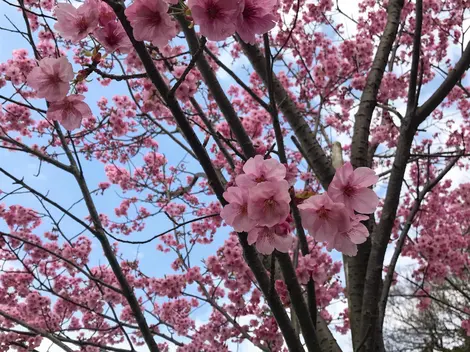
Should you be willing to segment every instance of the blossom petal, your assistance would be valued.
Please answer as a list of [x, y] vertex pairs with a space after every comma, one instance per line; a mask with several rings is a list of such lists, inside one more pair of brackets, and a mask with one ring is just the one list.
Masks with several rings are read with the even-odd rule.
[[376, 209], [379, 203], [379, 199], [376, 193], [372, 189], [366, 188], [362, 188], [357, 190], [356, 194], [351, 199], [351, 206], [356, 212], [368, 214], [373, 213]]
[[367, 167], [360, 167], [356, 169], [355, 169], [353, 173], [353, 179], [352, 181], [355, 186], [360, 187], [368, 187], [378, 182], [379, 177], [376, 175], [374, 171]]
[[256, 242], [256, 249], [262, 254], [268, 255], [273, 253], [274, 249], [275, 249], [271, 236], [263, 235], [264, 236], [259, 236], [257, 241]]
[[274, 247], [279, 251], [285, 253], [289, 252], [289, 251], [292, 247], [294, 238], [289, 234], [288, 235], [282, 236], [275, 236]]

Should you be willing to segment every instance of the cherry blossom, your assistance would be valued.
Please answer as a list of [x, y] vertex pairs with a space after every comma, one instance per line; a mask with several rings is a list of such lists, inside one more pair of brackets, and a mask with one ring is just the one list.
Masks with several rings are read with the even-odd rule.
[[236, 30], [242, 40], [249, 43], [255, 43], [255, 34], [263, 34], [274, 28], [276, 18], [273, 13], [275, 7], [277, 3], [277, 0], [245, 0], [244, 3], [243, 11], [239, 14], [236, 25]]
[[251, 218], [256, 221], [258, 225], [271, 227], [284, 221], [287, 217], [289, 213], [289, 209], [290, 197], [288, 192], [289, 186], [285, 180], [280, 181], [272, 181], [262, 182], [250, 190], [248, 205], [248, 212]]
[[379, 199], [375, 192], [367, 187], [374, 185], [378, 181], [378, 177], [372, 169], [363, 167], [353, 170], [351, 163], [345, 163], [342, 167], [338, 169], [333, 180], [328, 189], [328, 194], [334, 201], [344, 203], [347, 208], [362, 213], [373, 213], [378, 205]]
[[94, 31], [98, 24], [99, 13], [96, 11], [96, 7], [100, 5], [93, 0], [87, 0], [77, 8], [68, 3], [59, 3], [54, 10], [57, 17], [57, 21], [54, 27], [60, 34], [63, 37], [74, 42], [84, 39], [87, 35]]
[[238, 175], [236, 178], [237, 185], [241, 187], [250, 188], [260, 183], [267, 181], [281, 181], [285, 179], [286, 175], [286, 167], [280, 163], [275, 159], [264, 159], [262, 155], [257, 155], [253, 158], [251, 158], [244, 164], [243, 168], [244, 174]]
[[132, 45], [125, 31], [120, 23], [113, 20], [106, 22], [103, 26], [96, 29], [94, 33], [95, 36], [105, 48], [109, 52], [113, 52], [117, 50], [122, 53], [127, 53], [132, 50]]
[[273, 227], [256, 227], [248, 232], [248, 243], [251, 245], [256, 243], [256, 249], [261, 253], [267, 255], [271, 254], [275, 249], [281, 252], [287, 253], [292, 247], [293, 243], [293, 238], [290, 232], [290, 225], [286, 223], [282, 223]]
[[86, 98], [82, 95], [70, 95], [63, 99], [63, 100], [51, 103], [51, 104], [47, 112], [47, 118], [56, 121], [60, 122], [66, 129], [70, 131], [80, 127], [82, 119], [86, 118], [90, 118], [92, 114], [91, 110], [87, 104], [83, 100]]
[[369, 232], [365, 225], [360, 222], [368, 219], [368, 216], [362, 216], [358, 215], [353, 217], [351, 220], [350, 228], [345, 231], [340, 231], [333, 237], [328, 241], [327, 245], [327, 249], [331, 251], [333, 248], [340, 252], [349, 256], [355, 256], [357, 253], [357, 245], [364, 243], [369, 235]]
[[244, 231], [248, 232], [256, 225], [256, 221], [252, 219], [248, 216], [248, 190], [242, 188], [236, 187], [229, 187], [224, 194], [224, 198], [230, 203], [224, 207], [220, 215], [225, 221], [225, 222], [233, 227], [235, 231], [241, 232]]
[[326, 192], [324, 194], [312, 196], [298, 206], [302, 219], [303, 226], [308, 230], [309, 234], [319, 241], [331, 242], [339, 232], [348, 231], [351, 226], [351, 222], [349, 218], [348, 211], [343, 203], [337, 203], [332, 200]]
[[168, 9], [168, 3], [162, 0], [152, 0], [148, 1], [142, 0], [136, 0], [124, 11], [133, 28], [135, 39], [141, 41], [149, 41], [158, 46], [163, 46], [167, 45], [169, 40], [176, 36], [178, 30], [176, 24], [167, 13]]
[[191, 10], [191, 14], [194, 20], [195, 24], [199, 25], [201, 34], [208, 38], [209, 40], [218, 41], [223, 40], [235, 33], [237, 19], [241, 12], [243, 7], [243, 1], [239, 0], [188, 0], [188, 6]]
[[69, 90], [69, 83], [74, 77], [72, 65], [69, 62], [66, 57], [62, 57], [58, 58], [45, 58], [39, 61], [39, 66], [34, 68], [28, 75], [28, 85], [36, 90], [38, 98], [44, 98], [49, 101], [54, 102], [63, 99], [67, 94]]
[[99, 25], [101, 26], [105, 26], [108, 22], [116, 20], [116, 15], [112, 8], [107, 4], [103, 1], [99, 1]]

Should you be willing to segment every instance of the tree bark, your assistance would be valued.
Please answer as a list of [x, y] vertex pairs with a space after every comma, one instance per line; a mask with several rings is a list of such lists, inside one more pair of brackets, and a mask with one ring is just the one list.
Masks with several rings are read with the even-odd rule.
[[[369, 166], [368, 155], [370, 128], [373, 113], [377, 103], [377, 97], [381, 83], [388, 61], [388, 59], [398, 32], [400, 21], [400, 15], [404, 4], [404, 0], [393, 0], [389, 2], [387, 22], [381, 39], [370, 71], [367, 77], [365, 88], [362, 94], [358, 111], [355, 116], [354, 130], [351, 149], [351, 162], [355, 168], [360, 167]], [[361, 341], [361, 334], [360, 329], [361, 323], [364, 283], [371, 247], [371, 243], [369, 239], [367, 242], [359, 246], [357, 256], [348, 258], [345, 264], [347, 267], [347, 284], [349, 307], [349, 315], [354, 348], [357, 349]], [[368, 225], [369, 230], [373, 229], [370, 221]]]

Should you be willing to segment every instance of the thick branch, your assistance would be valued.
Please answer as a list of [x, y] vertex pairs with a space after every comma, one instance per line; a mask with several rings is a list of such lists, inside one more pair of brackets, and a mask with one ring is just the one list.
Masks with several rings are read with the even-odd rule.
[[[290, 294], [296, 295], [290, 299], [295, 302], [294, 309], [300, 324], [303, 334], [312, 335], [313, 341], [310, 342], [315, 349], [318, 344], [315, 328], [317, 311], [315, 285], [311, 277], [307, 284], [307, 298], [308, 304], [306, 305], [304, 301], [304, 296], [300, 291], [300, 287], [298, 282], [292, 281], [293, 287], [288, 288]], [[276, 139], [279, 157], [282, 163], [287, 164], [287, 158], [284, 143], [284, 138], [280, 124], [278, 112], [274, 93], [273, 78], [274, 74], [268, 34], [264, 34], [264, 42], [267, 74], [267, 84], [270, 103], [269, 112], [271, 116]], [[290, 193], [292, 201], [290, 205], [296, 228], [302, 254], [305, 256], [309, 254], [308, 242], [301, 221], [300, 213], [295, 202], [295, 191], [291, 188]], [[279, 255], [278, 259], [284, 274], [291, 275], [294, 270], [289, 256]], [[301, 312], [309, 311], [309, 316]], [[313, 329], [315, 333], [310, 333], [308, 329]], [[285, 280], [287, 285], [289, 280]], [[311, 322], [314, 325], [310, 326]]]
[[200, 54], [197, 59], [196, 64], [203, 78], [205, 83], [209, 89], [221, 111], [227, 121], [239, 144], [247, 158], [254, 156], [256, 152], [250, 138], [246, 132], [232, 105], [228, 99], [215, 74], [208, 62], [203, 53], [200, 52], [201, 48], [194, 28], [189, 28], [189, 24], [183, 16], [179, 15], [177, 18], [181, 26], [193, 57]]
[[267, 111], [269, 111], [269, 105], [260, 97], [246, 84], [230, 69], [220, 60], [217, 57], [211, 50], [206, 47], [205, 52], [209, 55], [211, 59], [237, 82], [251, 97]]
[[366, 84], [362, 94], [358, 110], [355, 116], [354, 131], [352, 142], [351, 161], [354, 167], [368, 166], [367, 161], [370, 127], [372, 116], [376, 106], [378, 93], [392, 47], [397, 35], [400, 19], [401, 10], [404, 4], [404, 0], [391, 0], [388, 5], [388, 12], [387, 23], [382, 36], [369, 73], [367, 77]]
[[461, 57], [455, 66], [453, 70], [451, 70], [445, 79], [439, 87], [431, 96], [427, 101], [417, 108], [416, 113], [416, 117], [414, 123], [421, 124], [442, 102], [453, 88], [458, 84], [461, 79], [463, 75], [469, 67], [470, 63], [470, 43], [468, 43]]
[[[368, 166], [368, 155], [370, 128], [373, 113], [376, 106], [378, 93], [392, 47], [395, 40], [400, 22], [400, 16], [402, 8], [404, 4], [404, 0], [391, 0], [388, 5], [388, 13], [387, 22], [369, 73], [367, 77], [366, 83], [355, 118], [351, 150], [351, 161], [354, 167]], [[346, 260], [348, 269], [348, 297], [350, 309], [349, 310], [354, 349], [357, 348], [361, 340], [361, 334], [360, 330], [362, 313], [362, 302], [364, 286], [364, 280], [366, 273], [366, 267], [369, 257], [371, 242], [369, 239], [365, 244], [359, 246], [359, 251], [357, 256]], [[371, 224], [368, 225], [370, 230]]]
[[416, 0], [416, 8], [415, 31], [413, 41], [413, 48], [412, 59], [408, 92], [407, 111], [409, 116], [414, 115], [417, 104], [417, 100], [420, 97], [417, 94], [418, 73], [421, 50], [421, 39], [423, 16], [423, 7], [422, 0]]
[[285, 253], [276, 253], [276, 256], [281, 268], [283, 275], [289, 294], [292, 306], [299, 321], [303, 336], [309, 352], [317, 352], [321, 351], [317, 336], [315, 327], [310, 315], [308, 312], [308, 307], [305, 302], [301, 288], [297, 279], [297, 276], [293, 266], [289, 255]]
[[316, 324], [317, 334], [320, 346], [320, 351], [323, 352], [342, 352], [342, 351], [333, 335], [328, 327], [328, 325], [325, 321], [321, 316], [322, 315], [317, 314], [317, 319]]
[[[421, 23], [415, 26], [411, 79], [409, 83], [408, 98], [413, 101], [408, 102], [405, 117], [401, 124], [400, 133], [396, 154], [388, 186], [380, 221], [372, 235], [372, 248], [367, 266], [362, 305], [361, 338], [364, 342], [365, 351], [374, 351], [383, 343], [381, 334], [382, 328], [377, 325], [379, 312], [379, 302], [382, 283], [382, 273], [385, 254], [394, 224], [399, 203], [401, 190], [412, 143], [418, 126], [412, 122], [415, 118], [417, 80], [421, 41]], [[416, 22], [422, 22], [422, 7], [421, 0], [416, 2]]]

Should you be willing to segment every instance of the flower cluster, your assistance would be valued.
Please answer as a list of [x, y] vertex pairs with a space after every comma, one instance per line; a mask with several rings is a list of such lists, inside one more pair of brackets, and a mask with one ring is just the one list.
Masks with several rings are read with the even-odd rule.
[[[276, 23], [275, 11], [278, 1], [274, 0], [188, 0], [188, 6], [194, 23], [199, 25], [201, 34], [214, 41], [224, 40], [237, 32], [241, 39], [249, 43], [254, 43], [256, 34], [265, 34], [274, 27]], [[56, 6], [55, 11], [57, 21], [54, 28], [63, 38], [75, 43], [93, 33], [107, 51], [112, 52], [117, 50], [123, 53], [130, 52], [132, 48], [131, 44], [123, 28], [108, 5], [92, 0], [86, 0], [83, 4], [77, 7], [67, 3], [61, 3]], [[177, 0], [136, 0], [124, 11], [132, 27], [135, 39], [141, 41], [148, 41], [158, 46], [163, 47], [176, 36], [179, 30], [177, 22], [173, 19], [168, 6], [178, 4]]]
[[73, 42], [77, 42], [87, 37], [89, 33], [93, 32], [98, 25], [99, 17], [99, 12], [95, 9], [100, 5], [94, 1], [84, 1], [86, 2], [77, 8], [68, 3], [61, 3], [56, 6], [55, 11], [57, 19], [54, 29], [61, 34], [62, 37]]
[[132, 49], [132, 45], [122, 25], [117, 21], [113, 10], [107, 4], [93, 0], [86, 0], [83, 4], [77, 7], [67, 3], [60, 3], [56, 6], [55, 11], [57, 17], [57, 21], [54, 28], [63, 38], [75, 43], [86, 38], [89, 34], [93, 34], [99, 41], [106, 51], [111, 52], [118, 51], [121, 53], [129, 53]]
[[290, 224], [286, 221], [289, 215], [290, 205], [289, 184], [286, 180], [286, 167], [274, 159], [265, 159], [259, 154], [246, 162], [243, 168], [244, 174], [238, 175], [235, 180], [237, 187], [229, 187], [223, 196], [229, 204], [224, 207], [221, 213], [221, 217], [238, 232], [248, 232], [248, 244], [256, 243], [256, 247], [259, 252], [265, 254], [270, 254], [276, 249], [282, 252], [288, 252], [292, 246], [293, 238], [290, 231]]
[[80, 94], [67, 95], [70, 85], [70, 81], [73, 79], [74, 75], [72, 66], [65, 56], [58, 58], [45, 58], [39, 61], [38, 66], [33, 69], [28, 76], [27, 81], [28, 85], [36, 90], [36, 95], [40, 98], [44, 98], [50, 102], [49, 108], [46, 115], [48, 119], [59, 122], [68, 130], [72, 130], [80, 127], [83, 118], [92, 118], [92, 113], [90, 108], [83, 100], [86, 98]]
[[[259, 155], [247, 161], [243, 167], [244, 173], [235, 177], [236, 187], [229, 187], [223, 196], [229, 204], [224, 207], [221, 213], [221, 217], [238, 232], [248, 232], [248, 244], [256, 244], [256, 248], [260, 253], [269, 254], [275, 249], [285, 253], [291, 248], [293, 239], [288, 221], [291, 198], [289, 194], [290, 185], [286, 180], [286, 167], [274, 159], [266, 159]], [[360, 215], [355, 212], [368, 214], [374, 212], [378, 204], [378, 197], [369, 187], [376, 183], [378, 178], [370, 168], [360, 168], [353, 170], [352, 165], [348, 163], [338, 169], [326, 193], [312, 196], [299, 205], [303, 225], [316, 240], [326, 242], [328, 250], [335, 249], [347, 255], [353, 256], [357, 254], [357, 244], [364, 243], [369, 235], [368, 230], [360, 221], [368, 220], [368, 216]]]
[[368, 230], [360, 221], [368, 220], [368, 216], [359, 215], [354, 212], [369, 214], [374, 212], [378, 204], [379, 200], [374, 191], [368, 188], [378, 181], [378, 177], [371, 168], [361, 167], [354, 170], [349, 162], [338, 169], [326, 193], [313, 196], [308, 199], [299, 206], [303, 225], [316, 240], [327, 242], [327, 250], [335, 249], [351, 257], [357, 254], [357, 244], [364, 243], [369, 235]]
[[277, 0], [188, 0], [188, 4], [195, 24], [199, 25], [201, 34], [212, 40], [216, 41], [223, 40], [237, 32], [242, 40], [251, 43], [255, 43], [255, 34], [263, 34], [274, 28], [276, 18], [274, 14]]

